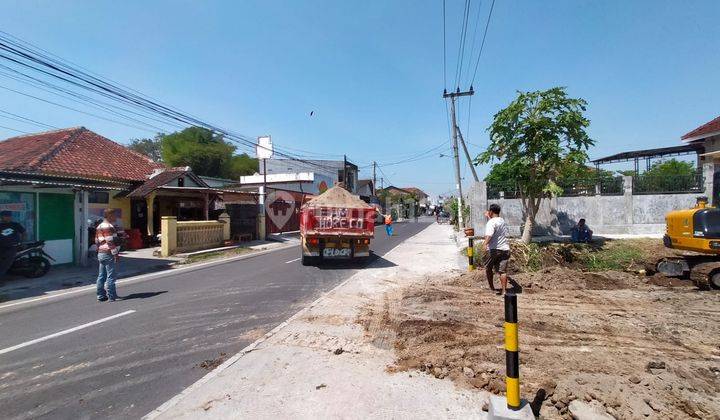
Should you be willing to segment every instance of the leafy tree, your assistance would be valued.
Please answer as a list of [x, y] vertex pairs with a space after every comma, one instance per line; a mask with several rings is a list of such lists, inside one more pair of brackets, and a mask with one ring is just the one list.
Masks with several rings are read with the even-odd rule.
[[543, 198], [561, 193], [561, 188], [555, 183], [566, 165], [583, 165], [587, 160], [587, 149], [594, 143], [585, 131], [590, 122], [583, 114], [586, 109], [587, 102], [580, 98], [569, 98], [563, 87], [556, 87], [544, 91], [518, 92], [518, 96], [509, 106], [495, 114], [493, 124], [487, 129], [490, 133], [490, 144], [486, 150], [475, 158], [475, 164], [484, 164], [499, 161], [510, 182], [514, 183], [521, 198], [526, 217], [522, 238], [524, 243], [529, 243], [536, 216]]
[[158, 133], [154, 138], [132, 139], [130, 144], [128, 148], [134, 151], [144, 155], [156, 162], [162, 162], [161, 143], [162, 135]]
[[190, 166], [196, 174], [201, 175], [234, 179], [242, 175], [251, 174], [257, 171], [257, 159], [251, 158], [247, 154], [235, 155], [235, 146], [224, 140], [223, 136], [201, 127], [190, 127], [181, 131], [161, 136], [161, 149], [164, 162], [171, 166]]
[[[671, 159], [666, 161], [654, 163], [649, 170], [636, 177], [635, 181], [637, 190], [648, 192], [659, 192], [688, 191], [697, 186], [695, 165], [691, 162], [683, 161], [679, 161], [675, 159]], [[635, 175], [633, 170], [631, 175]]]
[[258, 172], [258, 159], [251, 157], [245, 153], [241, 153], [243, 154], [233, 156], [230, 163], [230, 169], [229, 173], [227, 177], [232, 179], [236, 179], [243, 175], [251, 175]]

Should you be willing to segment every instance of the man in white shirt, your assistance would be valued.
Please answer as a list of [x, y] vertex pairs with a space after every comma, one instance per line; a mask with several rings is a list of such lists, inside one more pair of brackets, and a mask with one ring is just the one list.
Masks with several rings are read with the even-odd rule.
[[493, 281], [494, 273], [500, 274], [501, 290], [498, 294], [505, 294], [507, 287], [507, 268], [510, 255], [510, 246], [508, 238], [509, 234], [508, 228], [503, 218], [500, 217], [501, 207], [496, 204], [491, 204], [486, 213], [488, 220], [486, 224], [484, 245], [487, 253], [485, 266], [487, 279], [491, 290], [496, 291]]

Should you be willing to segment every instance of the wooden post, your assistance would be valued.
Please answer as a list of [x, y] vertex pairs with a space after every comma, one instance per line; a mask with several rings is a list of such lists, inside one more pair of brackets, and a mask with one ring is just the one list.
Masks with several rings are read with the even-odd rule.
[[210, 194], [206, 193], [204, 195], [204, 220], [209, 220], [209, 195]]
[[154, 231], [154, 207], [155, 193], [151, 193], [150, 195], [146, 197], [146, 201], [147, 209], [146, 213], [147, 215], [147, 232], [148, 236], [154, 236], [155, 232]]
[[174, 254], [177, 248], [177, 218], [174, 216], [163, 216], [161, 219], [161, 254], [164, 258]]
[[89, 193], [86, 189], [81, 192], [81, 207], [80, 240], [81, 246], [80, 265], [85, 267], [89, 265], [88, 252], [89, 234], [88, 230], [89, 226], [88, 222], [89, 214]]

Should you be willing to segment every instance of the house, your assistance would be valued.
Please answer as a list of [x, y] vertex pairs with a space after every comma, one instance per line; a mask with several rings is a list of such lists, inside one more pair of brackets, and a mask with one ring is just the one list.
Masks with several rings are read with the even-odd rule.
[[14, 137], [0, 142], [0, 208], [12, 210], [14, 219], [24, 225], [28, 234], [28, 240], [45, 240], [47, 252], [59, 263], [70, 263], [79, 259], [84, 253], [85, 246], [80, 247], [81, 241], [88, 243], [87, 230], [81, 231], [80, 226], [87, 226], [87, 219], [94, 216], [99, 217], [105, 207], [117, 208], [120, 223], [127, 226], [130, 222], [130, 201], [114, 199], [116, 194], [146, 180], [146, 175], [163, 166], [145, 157], [82, 127], [76, 127]]
[[[401, 198], [402, 204], [399, 211], [399, 214], [404, 217], [409, 217], [416, 214], [426, 212], [428, 207], [428, 195], [418, 188], [414, 187], [409, 187], [399, 188], [392, 185], [378, 191], [377, 194], [379, 196], [387, 194], [389, 196]], [[387, 208], [387, 203], [384, 203], [384, 208]]]
[[269, 173], [266, 175], [256, 174], [240, 177], [240, 181], [230, 187], [237, 187], [244, 191], [258, 191], [264, 184], [269, 188], [278, 190], [293, 191], [305, 194], [319, 195], [334, 185], [333, 178], [325, 174], [314, 172], [290, 172], [288, 173]]
[[[329, 180], [328, 188], [339, 182], [344, 182], [348, 190], [354, 194], [357, 194], [358, 166], [350, 162], [342, 160], [306, 160], [284, 159], [265, 159], [265, 171], [268, 176], [275, 174], [290, 174], [313, 173], [316, 178], [325, 177]], [[320, 193], [324, 191], [306, 191], [315, 194]], [[262, 163], [260, 166], [262, 171]]]
[[139, 237], [151, 238], [160, 231], [160, 216], [176, 216], [180, 220], [205, 220], [215, 215], [222, 206], [222, 196], [225, 191], [211, 187], [188, 168], [169, 168], [83, 127], [75, 127], [15, 137], [0, 142], [0, 209], [11, 210], [15, 219], [26, 227], [29, 240], [45, 240], [48, 253], [60, 263], [78, 262], [84, 264], [87, 259], [87, 248], [91, 242], [90, 234], [94, 221], [102, 217], [103, 209], [115, 208], [120, 226], [127, 231], [134, 229]]
[[699, 153], [698, 167], [702, 167], [703, 163], [720, 163], [720, 116], [696, 128], [682, 136], [681, 138], [684, 143], [691, 145], [702, 146], [704, 153]]
[[428, 204], [428, 200], [429, 196], [422, 190], [416, 187], [403, 187], [402, 190], [406, 191], [412, 194], [416, 197], [421, 208], [427, 208]]
[[363, 201], [369, 202], [371, 197], [373, 197], [375, 194], [373, 181], [369, 179], [362, 179], [357, 181], [357, 193]]

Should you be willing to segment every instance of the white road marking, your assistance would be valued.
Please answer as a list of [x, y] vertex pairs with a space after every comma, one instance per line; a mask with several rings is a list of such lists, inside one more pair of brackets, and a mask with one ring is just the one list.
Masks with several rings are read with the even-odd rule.
[[10, 347], [0, 350], [0, 354], [8, 353], [18, 349], [32, 345], [41, 342], [77, 331], [97, 324], [137, 312], [134, 310], [129, 310], [124, 312], [120, 313], [104, 318], [84, 324], [49, 335], [29, 341]]
[[297, 261], [301, 259], [301, 257], [299, 257], [285, 262], [286, 264], [291, 263]]
[[[189, 270], [192, 271], [208, 266], [219, 265], [240, 260], [251, 258], [286, 249], [297, 246], [297, 244], [289, 244], [284, 246], [256, 252], [249, 254], [220, 260], [194, 264], [184, 267], [174, 268], [158, 272], [150, 273], [126, 278], [116, 281], [116, 285], [133, 283], [145, 280], [163, 277]], [[0, 310], [7, 308], [55, 298], [63, 296], [91, 290], [96, 290], [95, 284], [88, 286], [82, 286], [63, 292], [48, 294], [49, 295], [33, 298], [28, 298], [11, 303], [0, 305]]]
[[[193, 392], [205, 383], [216, 377], [247, 354], [254, 350], [262, 343], [270, 338], [286, 327], [289, 323], [303, 315], [324, 300], [328, 296], [348, 283], [355, 277], [355, 273], [329, 291], [325, 293], [308, 306], [302, 309], [257, 340], [249, 345], [194, 383], [176, 395], [154, 410], [143, 417], [143, 420], [153, 420], [162, 415], [179, 403], [181, 399]], [[411, 235], [383, 255], [386, 256], [397, 248], [405, 241], [411, 238], [431, 225], [428, 225]], [[373, 264], [369, 264], [370, 268]]]

